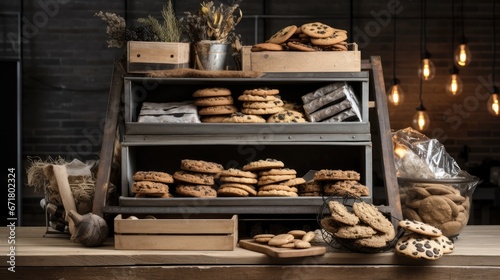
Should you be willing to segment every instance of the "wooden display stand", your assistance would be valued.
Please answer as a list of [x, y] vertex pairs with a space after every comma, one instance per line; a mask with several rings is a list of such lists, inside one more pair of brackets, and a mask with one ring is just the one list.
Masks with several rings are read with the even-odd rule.
[[[399, 199], [399, 190], [395, 171], [393, 150], [384, 81], [381, 60], [379, 56], [373, 56], [368, 60], [362, 60], [361, 69], [370, 72], [370, 88], [369, 92], [370, 104], [375, 103], [374, 109], [376, 113], [376, 120], [371, 122], [372, 129], [378, 131], [382, 161], [384, 175], [383, 179], [388, 205], [379, 205], [380, 210], [391, 215], [396, 220], [402, 219], [401, 207]], [[102, 216], [103, 210], [106, 206], [106, 197], [108, 190], [109, 182], [115, 155], [116, 145], [119, 144], [117, 136], [121, 130], [118, 122], [120, 110], [120, 98], [124, 88], [123, 75], [125, 74], [123, 68], [120, 64], [116, 64], [111, 86], [107, 113], [105, 125], [105, 133], [102, 146], [101, 157], [96, 184], [96, 194], [94, 198], [93, 213]]]

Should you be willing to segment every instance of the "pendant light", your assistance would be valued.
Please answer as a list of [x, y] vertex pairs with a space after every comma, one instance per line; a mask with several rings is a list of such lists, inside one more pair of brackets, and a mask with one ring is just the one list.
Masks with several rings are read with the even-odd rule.
[[451, 63], [452, 66], [449, 71], [450, 75], [447, 80], [446, 85], [446, 91], [448, 95], [455, 96], [461, 94], [461, 93], [463, 89], [463, 83], [459, 75], [459, 70], [456, 66], [454, 62], [454, 51], [453, 53], [454, 48], [455, 36], [454, 37], [455, 32], [454, 28], [455, 24], [455, 10], [454, 1], [452, 1], [452, 27], [451, 52], [452, 56]]
[[417, 112], [414, 114], [412, 122], [412, 127], [420, 131], [424, 131], [428, 129], [430, 125], [430, 118], [423, 104], [422, 93], [423, 80], [420, 80], [420, 90], [419, 97], [420, 105], [416, 108]]
[[421, 17], [422, 15], [421, 24], [421, 38], [423, 38], [422, 43], [421, 58], [421, 62], [418, 69], [418, 74], [420, 79], [426, 81], [432, 80], [435, 76], [436, 70], [434, 65], [430, 58], [432, 58], [426, 47], [426, 0], [423, 0], [421, 6]]
[[493, 46], [492, 75], [492, 81], [493, 85], [492, 87], [492, 91], [489, 98], [488, 97], [487, 106], [488, 112], [494, 116], [500, 116], [500, 104], [499, 97], [500, 93], [498, 88], [495, 84], [496, 58], [496, 17], [495, 19], [496, 14], [495, 12], [496, 6], [495, 4], [496, 0], [493, 0]]
[[396, 14], [394, 14], [393, 23], [393, 73], [392, 86], [389, 88], [388, 93], [388, 101], [395, 106], [401, 105], [404, 100], [404, 92], [401, 86], [400, 87], [400, 82], [396, 75], [396, 41], [397, 43], [396, 31], [397, 21]]
[[464, 18], [463, 13], [464, 9], [463, 0], [461, 2], [461, 20], [462, 36], [461, 41], [459, 45], [456, 49], [454, 53], [454, 57], [456, 65], [460, 67], [464, 67], [469, 65], [471, 61], [471, 52], [469, 48], [467, 39], [465, 38], [464, 27]]

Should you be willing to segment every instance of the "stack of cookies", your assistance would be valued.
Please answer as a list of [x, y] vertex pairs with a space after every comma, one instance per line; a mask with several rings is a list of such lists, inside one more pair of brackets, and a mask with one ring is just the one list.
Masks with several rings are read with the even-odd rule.
[[358, 172], [351, 170], [339, 170], [323, 169], [315, 172], [313, 179], [314, 181], [319, 182], [323, 185], [323, 193], [328, 196], [357, 197], [365, 196], [369, 195], [368, 187], [360, 183], [359, 182], [360, 178], [360, 174]]
[[346, 30], [334, 28], [321, 22], [310, 22], [299, 26], [295, 25], [290, 25], [283, 28], [271, 36], [266, 42], [253, 45], [251, 51], [255, 52], [262, 51], [282, 51], [286, 50], [293, 51], [304, 51], [308, 52], [321, 51], [348, 51], [347, 42], [347, 32]]
[[156, 171], [138, 171], [132, 175], [132, 179], [134, 182], [131, 192], [135, 194], [135, 197], [149, 197], [166, 198], [173, 197], [170, 193], [168, 184], [174, 183], [174, 179], [169, 173]]
[[176, 184], [176, 192], [178, 196], [193, 197], [216, 197], [217, 193], [214, 187], [215, 183], [215, 179], [223, 169], [222, 165], [214, 162], [200, 160], [186, 159], [182, 159], [180, 167], [181, 170], [177, 171], [173, 174]]
[[242, 106], [241, 113], [248, 115], [258, 115], [256, 116], [271, 115], [280, 112], [284, 110], [284, 103], [279, 95], [279, 90], [263, 87], [261, 88], [249, 89], [244, 91], [238, 98], [239, 101], [242, 101]]
[[257, 174], [253, 172], [240, 170], [235, 168], [228, 168], [230, 169], [224, 170], [220, 173], [219, 180], [221, 183], [218, 188], [217, 193], [218, 196], [233, 197], [241, 197], [256, 196], [257, 192], [254, 185], [257, 183]]
[[405, 229], [405, 235], [399, 238], [395, 246], [395, 250], [397, 254], [416, 259], [436, 260], [440, 258], [445, 254], [453, 253], [454, 249], [454, 243], [437, 228], [431, 225], [418, 221], [405, 219], [400, 221], [398, 225], [401, 228]]
[[256, 182], [258, 189], [257, 196], [266, 196], [289, 197], [298, 197], [298, 191], [297, 186], [301, 184], [305, 183], [305, 179], [296, 177], [296, 170], [284, 167], [284, 162], [274, 159], [268, 158], [251, 162], [243, 166], [242, 170], [247, 171], [256, 172], [258, 176]]
[[215, 87], [213, 88], [205, 88], [197, 90], [192, 94], [193, 98], [195, 98], [194, 105], [196, 105], [198, 109], [198, 113], [201, 117], [200, 122], [221, 122], [225, 118], [238, 111], [234, 103], [230, 90], [226, 88], [221, 88]]
[[345, 245], [349, 244], [351, 248], [372, 248], [374, 249], [387, 247], [396, 236], [396, 232], [392, 223], [380, 212], [376, 206], [367, 203], [363, 201], [358, 202], [354, 202], [351, 211], [343, 204], [335, 200], [328, 201], [328, 206], [331, 215], [321, 219], [320, 223], [323, 229], [331, 234], [333, 238], [341, 242]]
[[322, 184], [318, 181], [310, 180], [303, 184], [298, 185], [298, 195], [301, 196], [322, 196], [323, 194], [323, 188]]

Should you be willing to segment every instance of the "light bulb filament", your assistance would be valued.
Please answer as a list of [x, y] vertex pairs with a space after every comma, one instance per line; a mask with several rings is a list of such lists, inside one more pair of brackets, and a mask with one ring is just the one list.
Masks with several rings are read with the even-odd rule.
[[500, 106], [498, 100], [495, 100], [491, 107], [493, 111], [496, 114], [494, 115], [499, 115], [500, 111]]
[[423, 115], [424, 114], [419, 114], [418, 121], [418, 126], [420, 130], [423, 130], [425, 126], [425, 119]]

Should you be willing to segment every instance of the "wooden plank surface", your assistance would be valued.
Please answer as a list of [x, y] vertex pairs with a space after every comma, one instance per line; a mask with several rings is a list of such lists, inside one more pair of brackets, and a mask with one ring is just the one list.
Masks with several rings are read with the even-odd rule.
[[312, 246], [309, 248], [302, 249], [286, 248], [279, 248], [271, 246], [264, 244], [257, 243], [250, 239], [246, 240], [240, 240], [238, 244], [240, 248], [248, 249], [249, 250], [258, 252], [263, 253], [272, 257], [279, 258], [290, 258], [305, 257], [323, 255], [326, 253], [326, 246]]
[[[44, 237], [45, 227], [18, 227], [15, 232], [16, 242], [15, 246], [16, 266], [41, 266], [45, 267], [84, 266], [125, 266], [175, 264], [182, 265], [196, 264], [213, 265], [263, 265], [280, 264], [299, 265], [305, 262], [300, 258], [273, 258], [264, 254], [237, 247], [234, 251], [177, 251], [155, 250], [115, 250], [113, 239], [108, 240], [100, 247], [92, 248], [82, 246], [69, 240], [69, 235], [52, 235]], [[396, 255], [392, 252], [368, 254], [338, 252], [329, 247], [325, 255], [311, 257], [310, 261], [318, 265], [390, 265], [445, 266], [500, 266], [500, 225], [490, 225], [488, 226], [467, 226], [455, 241], [455, 251], [435, 261], [419, 261]], [[5, 268], [7, 265], [9, 246], [6, 241], [10, 233], [7, 227], [2, 227], [0, 231], [0, 266]]]

